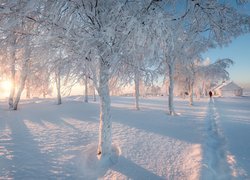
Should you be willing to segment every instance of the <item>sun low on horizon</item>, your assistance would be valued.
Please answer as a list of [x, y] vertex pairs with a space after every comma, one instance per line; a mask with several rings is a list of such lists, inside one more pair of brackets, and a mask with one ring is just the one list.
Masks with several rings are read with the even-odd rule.
[[4, 80], [0, 82], [0, 94], [1, 92], [0, 97], [7, 97], [9, 94], [11, 87], [11, 82], [7, 80]]

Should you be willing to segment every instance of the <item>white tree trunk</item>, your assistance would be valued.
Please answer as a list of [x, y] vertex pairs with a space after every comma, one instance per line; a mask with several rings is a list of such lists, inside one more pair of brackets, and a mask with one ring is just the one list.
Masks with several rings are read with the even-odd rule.
[[57, 93], [57, 103], [58, 105], [62, 104], [61, 95], [61, 83], [60, 74], [60, 70], [58, 66], [57, 72], [55, 74], [56, 83]]
[[104, 157], [109, 157], [111, 154], [111, 146], [112, 132], [111, 134], [112, 127], [110, 109], [110, 104], [109, 83], [109, 69], [106, 64], [106, 63], [101, 61], [100, 70], [99, 90], [98, 88], [100, 99], [100, 117], [99, 136], [99, 140], [97, 154], [98, 154], [98, 158], [101, 159]]
[[96, 102], [96, 96], [95, 87], [93, 85], [93, 101]]
[[16, 82], [15, 84], [15, 75], [16, 71], [15, 69], [16, 59], [15, 55], [16, 51], [15, 47], [16, 41], [14, 33], [12, 36], [13, 37], [13, 41], [11, 42], [10, 53], [10, 71], [11, 77], [10, 79], [11, 83], [11, 87], [9, 97], [8, 104], [9, 102], [9, 109], [13, 109], [14, 105], [13, 103], [14, 103], [15, 86]]
[[85, 81], [84, 79], [85, 87], [85, 95], [84, 102], [86, 102], [87, 104], [88, 100], [88, 77], [89, 76], [85, 75]]
[[[16, 82], [15, 84], [15, 57], [14, 57], [15, 55], [11, 57], [11, 87], [9, 97], [9, 109], [13, 109], [14, 105], [13, 103], [14, 103], [15, 86]], [[13, 57], [14, 59], [12, 59]]]
[[174, 100], [174, 64], [175, 63], [171, 62], [169, 64], [168, 62], [169, 72], [169, 111], [170, 115], [175, 115], [174, 106], [173, 102], [174, 102], [173, 98]]
[[[21, 81], [20, 84], [18, 91], [16, 95], [16, 97], [13, 105], [13, 109], [16, 110], [17, 110], [19, 101], [20, 101], [21, 95], [25, 85], [26, 77], [27, 79], [27, 74], [23, 74], [20, 81]], [[27, 72], [22, 72], [25, 73]]]
[[30, 59], [31, 51], [29, 44], [30, 39], [28, 35], [26, 38], [25, 46], [24, 59], [24, 61], [22, 67], [20, 83], [18, 91], [16, 95], [16, 97], [13, 105], [13, 109], [16, 110], [17, 110], [18, 104], [20, 100], [21, 96], [22, 93], [25, 86], [25, 81], [26, 83], [27, 76], [29, 72], [29, 63]]
[[134, 80], [135, 86], [135, 106], [136, 110], [137, 110], [141, 109], [139, 107], [139, 98], [140, 94], [139, 90], [140, 86], [139, 88], [140, 84], [140, 79], [138, 71], [137, 73], [137, 68], [135, 71], [135, 76]]
[[46, 93], [44, 89], [42, 93], [43, 94], [43, 98], [46, 98]]
[[191, 82], [189, 86], [190, 86], [189, 97], [189, 105], [192, 106], [193, 104], [193, 88], [194, 84], [192, 79]]

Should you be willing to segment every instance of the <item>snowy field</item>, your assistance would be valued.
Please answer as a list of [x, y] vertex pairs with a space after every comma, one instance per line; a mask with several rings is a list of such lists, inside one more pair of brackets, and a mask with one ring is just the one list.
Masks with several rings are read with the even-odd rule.
[[9, 111], [3, 100], [0, 104], [0, 179], [122, 179], [207, 179], [249, 179], [250, 169], [250, 116], [250, 97], [230, 98], [218, 98], [213, 101], [205, 99], [195, 102], [194, 106], [189, 106], [187, 100], [176, 99], [175, 106], [178, 116], [170, 116], [166, 113], [167, 105], [166, 97], [147, 98], [141, 100], [141, 111], [133, 110], [134, 99], [130, 97], [112, 97], [113, 144], [119, 156], [110, 164], [96, 164], [95, 154], [97, 149], [99, 121], [99, 107], [98, 102], [83, 103], [81, 97], [76, 97], [65, 98], [62, 105], [55, 105], [53, 100], [33, 100], [21, 102], [19, 111]]

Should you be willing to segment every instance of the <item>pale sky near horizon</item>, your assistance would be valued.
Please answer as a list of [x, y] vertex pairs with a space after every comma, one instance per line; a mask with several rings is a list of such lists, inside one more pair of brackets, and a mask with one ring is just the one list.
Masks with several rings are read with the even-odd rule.
[[235, 64], [231, 66], [228, 70], [230, 74], [230, 78], [236, 83], [237, 83], [244, 88], [250, 89], [250, 33], [248, 34], [242, 35], [235, 39], [233, 39], [231, 43], [225, 47], [222, 48], [218, 47], [217, 48], [208, 50], [207, 52], [202, 54], [203, 58], [208, 58], [213, 62], [218, 59], [229, 58], [233, 60]]

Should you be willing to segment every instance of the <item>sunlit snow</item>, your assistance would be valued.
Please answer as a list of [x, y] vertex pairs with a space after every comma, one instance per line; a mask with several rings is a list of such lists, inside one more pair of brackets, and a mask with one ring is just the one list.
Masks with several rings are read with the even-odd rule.
[[[134, 98], [126, 97], [112, 97], [113, 145], [115, 156], [110, 163], [99, 164], [96, 155], [98, 139], [98, 131], [99, 123], [98, 118], [99, 108], [98, 103], [82, 103], [80, 98], [74, 97], [65, 99], [65, 103], [57, 107], [52, 100], [42, 100], [37, 103], [30, 101], [22, 102], [20, 111], [14, 112], [7, 110], [5, 104], [1, 103], [0, 162], [0, 179], [35, 179], [39, 178], [46, 179], [50, 178], [87, 179], [109, 179], [113, 178], [120, 179], [199, 179], [205, 177], [248, 177], [249, 170], [248, 165], [241, 161], [241, 154], [235, 154], [233, 150], [242, 149], [229, 146], [236, 140], [229, 139], [223, 129], [224, 123], [239, 121], [239, 123], [246, 123], [249, 110], [242, 108], [234, 108], [232, 116], [228, 113], [221, 115], [221, 111], [226, 110], [220, 105], [227, 101], [237, 103], [241, 102], [246, 106], [250, 105], [244, 98], [226, 99], [217, 99], [212, 103], [207, 99], [203, 99], [195, 103], [195, 107], [189, 106], [187, 101], [180, 99], [176, 99], [176, 110], [180, 112], [178, 116], [169, 116], [166, 112], [166, 101], [165, 97], [147, 98], [141, 100], [141, 110], [137, 111], [132, 108]], [[239, 118], [235, 119], [233, 115], [241, 111]], [[246, 160], [250, 159], [249, 151], [245, 155]], [[250, 148], [249, 143], [241, 148]], [[215, 132], [220, 132], [212, 135], [210, 131]], [[249, 121], [244, 125], [249, 127]], [[215, 155], [220, 152], [220, 156]], [[215, 119], [216, 122], [210, 121]], [[210, 127], [211, 123], [215, 123]]]

